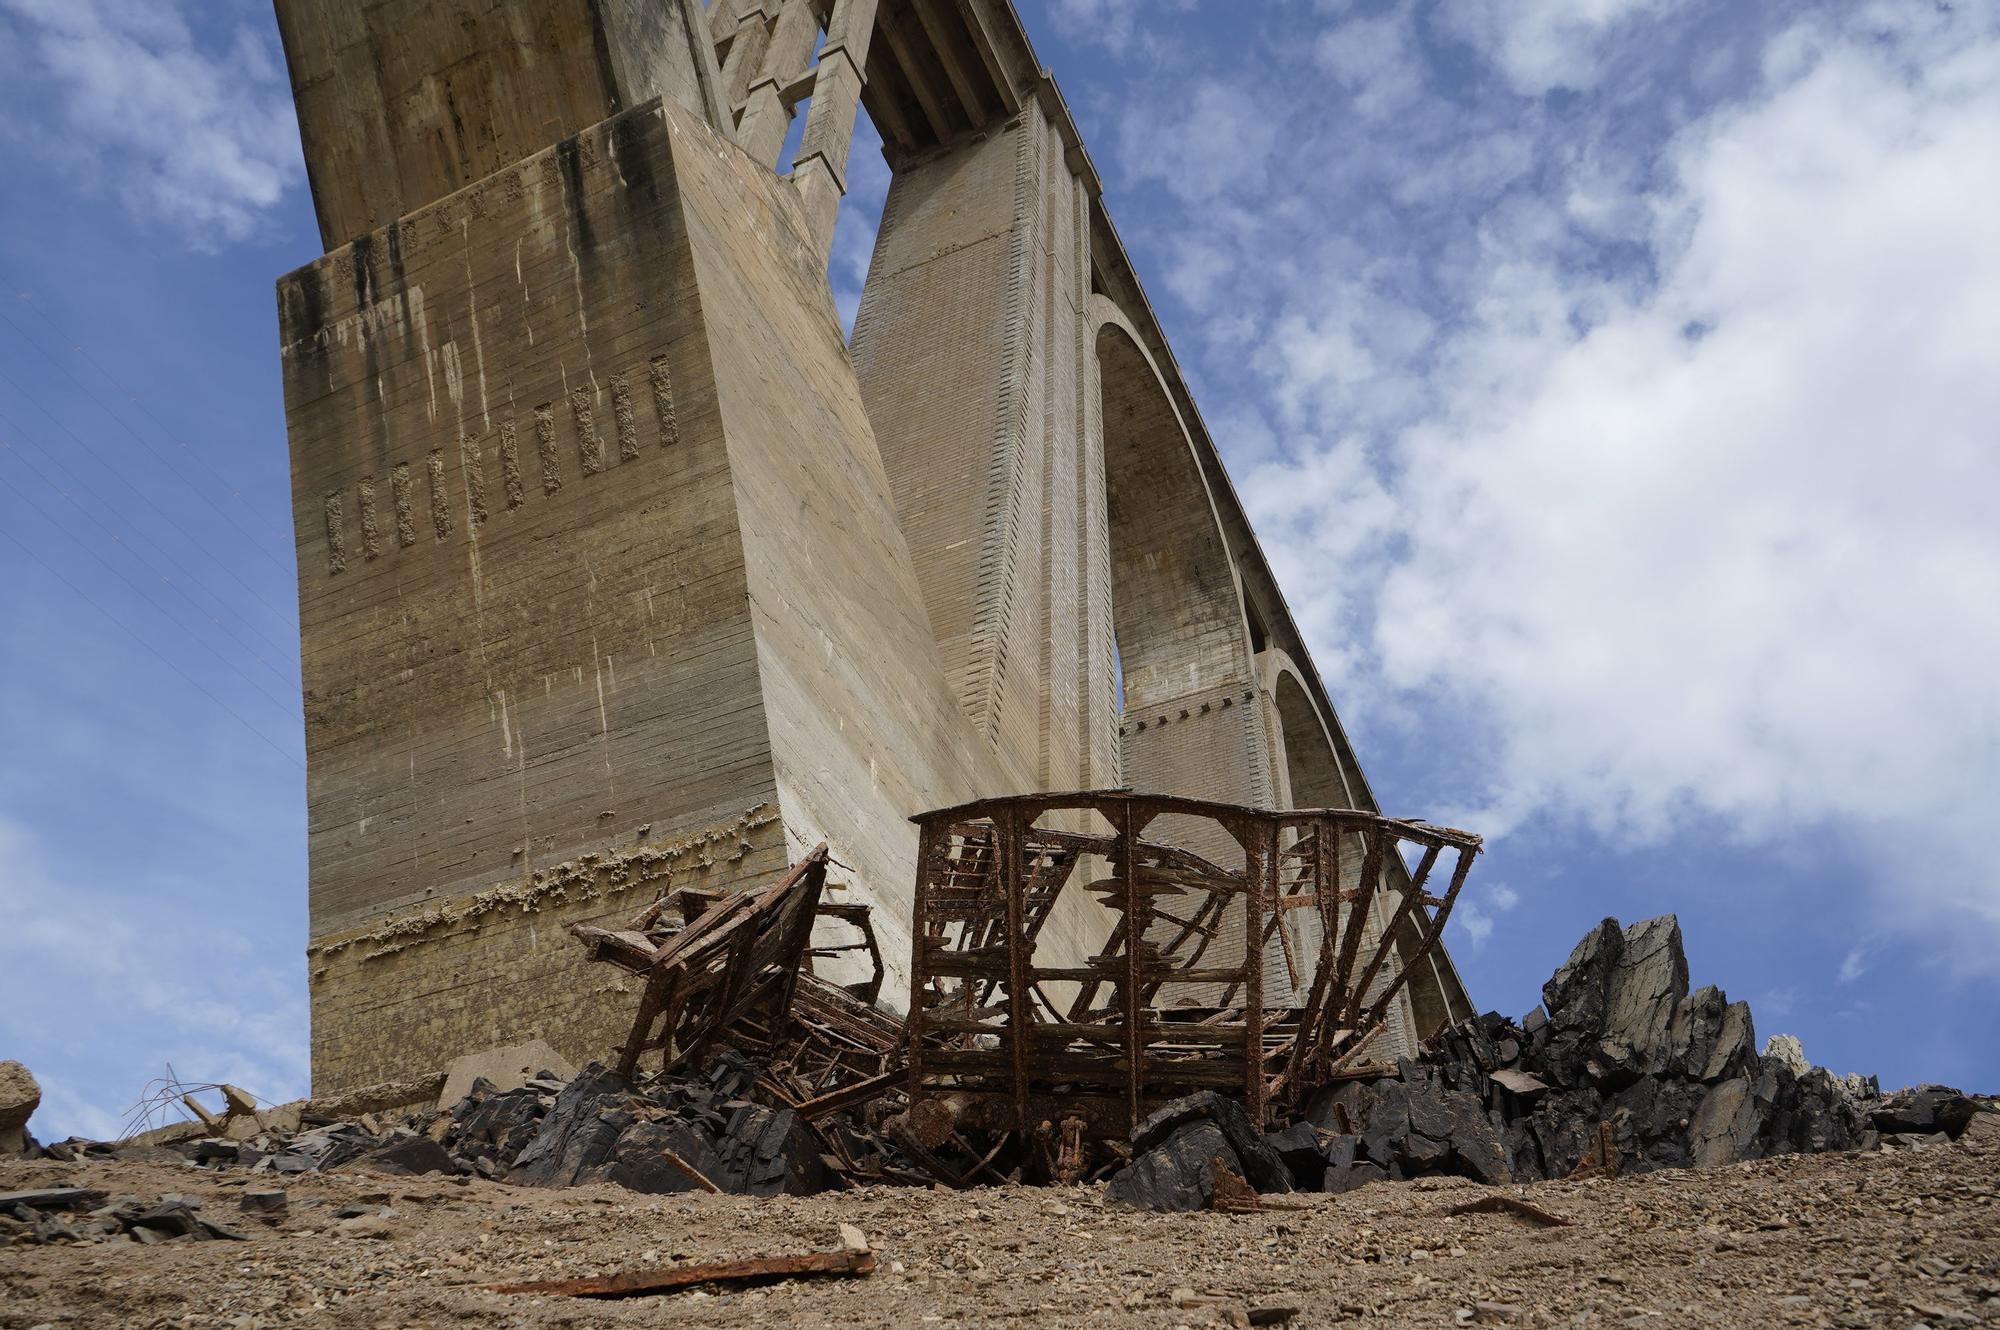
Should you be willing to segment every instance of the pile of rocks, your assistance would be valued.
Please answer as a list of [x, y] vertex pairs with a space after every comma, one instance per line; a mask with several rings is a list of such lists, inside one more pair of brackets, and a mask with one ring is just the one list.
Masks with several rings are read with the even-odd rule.
[[[1679, 922], [1670, 915], [1624, 927], [1608, 918], [1583, 939], [1543, 989], [1544, 1003], [1517, 1023], [1492, 1012], [1451, 1030], [1420, 1060], [1401, 1063], [1396, 1076], [1329, 1087], [1311, 1103], [1307, 1120], [1329, 1138], [1322, 1187], [1337, 1191], [1375, 1179], [1446, 1173], [1492, 1182], [1567, 1177], [1586, 1164], [1627, 1171], [1716, 1166], [1780, 1154], [1851, 1150], [1961, 1134], [1980, 1106], [1955, 1090], [1926, 1086], [1884, 1097], [1873, 1077], [1841, 1076], [1807, 1063], [1796, 1039], [1778, 1035], [1759, 1054], [1750, 1006], [1711, 986], [1691, 991]], [[1597, 1158], [1607, 1123], [1614, 1157]]]
[[175, 1158], [207, 1170], [241, 1170], [280, 1177], [357, 1168], [398, 1175], [442, 1174], [476, 1176], [530, 1186], [557, 1187], [602, 1181], [649, 1193], [709, 1190], [748, 1195], [809, 1194], [835, 1186], [811, 1131], [790, 1110], [771, 1108], [745, 1098], [757, 1076], [757, 1067], [734, 1053], [723, 1053], [703, 1076], [630, 1082], [595, 1063], [570, 1080], [547, 1070], [506, 1089], [479, 1078], [450, 1109], [361, 1114], [357, 1120], [315, 1121], [308, 1111], [294, 1128], [268, 1126], [245, 1138], [216, 1134], [158, 1144], [67, 1142], [48, 1148], [51, 1157]]
[[0, 1246], [101, 1241], [111, 1237], [146, 1245], [180, 1239], [196, 1240], [242, 1240], [246, 1235], [198, 1215], [201, 1199], [172, 1193], [148, 1205], [134, 1196], [110, 1197], [104, 1191], [78, 1187], [61, 1187], [0, 1193]]
[[1394, 1074], [1331, 1084], [1312, 1097], [1301, 1120], [1259, 1138], [1235, 1103], [1212, 1094], [1192, 1096], [1159, 1110], [1132, 1134], [1133, 1162], [1111, 1180], [1110, 1198], [1157, 1210], [1188, 1210], [1217, 1203], [1211, 1174], [1219, 1165], [1262, 1192], [1300, 1190], [1342, 1192], [1375, 1181], [1453, 1174], [1492, 1184], [1608, 1172], [1715, 1166], [1772, 1155], [1933, 1144], [1955, 1139], [1976, 1123], [2000, 1131], [2000, 1114], [1955, 1090], [1929, 1085], [1884, 1096], [1873, 1077], [1841, 1077], [1807, 1062], [1795, 1038], [1777, 1035], [1759, 1054], [1750, 1007], [1709, 986], [1692, 992], [1678, 921], [1666, 915], [1625, 928], [1608, 918], [1584, 938], [1543, 990], [1544, 1003], [1517, 1023], [1492, 1012], [1449, 1031], [1422, 1058], [1401, 1062]]
[[[662, 1080], [641, 1088], [595, 1063], [561, 1090], [503, 1176], [520, 1185], [563, 1186], [609, 1181], [641, 1193], [668, 1193], [700, 1189], [747, 1195], [812, 1194], [834, 1186], [811, 1131], [790, 1109], [768, 1107], [744, 1097], [755, 1078], [756, 1068], [734, 1054], [723, 1054], [703, 1080]], [[501, 1155], [524, 1128], [502, 1095], [460, 1104], [471, 1148], [479, 1150], [497, 1126], [505, 1135]]]

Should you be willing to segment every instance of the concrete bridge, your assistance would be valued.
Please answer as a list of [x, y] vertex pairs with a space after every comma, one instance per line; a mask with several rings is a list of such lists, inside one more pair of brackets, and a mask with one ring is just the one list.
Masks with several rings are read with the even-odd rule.
[[[1376, 809], [1376, 802], [1113, 224], [1085, 144], [1007, 0], [384, 0], [276, 0], [326, 255], [278, 285], [298, 545], [309, 779], [314, 1080], [319, 1091], [414, 1075], [464, 1050], [540, 1036], [579, 1061], [613, 1044], [630, 1007], [585, 967], [566, 926], [628, 917], [668, 885], [724, 889], [767, 878], [823, 838], [876, 919], [903, 995], [918, 812], [999, 794], [1119, 787], [1255, 806]], [[858, 107], [880, 128], [893, 178], [850, 347], [825, 280]], [[1446, 955], [1421, 956], [1384, 1040], [1398, 1049], [1471, 1011]], [[1107, 925], [1084, 911], [1051, 923], [1039, 945], [1084, 953]], [[1188, 845], [1226, 865], [1230, 845]]]

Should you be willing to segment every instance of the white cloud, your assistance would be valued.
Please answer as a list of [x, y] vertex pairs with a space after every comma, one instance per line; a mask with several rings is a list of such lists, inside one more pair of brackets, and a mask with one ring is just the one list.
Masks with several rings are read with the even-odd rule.
[[1669, 12], [1684, 0], [1463, 0], [1450, 0], [1438, 13], [1445, 29], [1475, 47], [1499, 69], [1517, 91], [1533, 97], [1558, 88], [1587, 89], [1596, 85], [1605, 73], [1605, 58], [1622, 26], [1632, 20]]
[[1462, 930], [1477, 950], [1491, 937], [1497, 922], [1496, 916], [1514, 909], [1520, 902], [1519, 894], [1504, 883], [1481, 886], [1460, 898], [1450, 920]]
[[1136, 36], [1141, 33], [1141, 17], [1153, 11], [1184, 13], [1193, 9], [1199, 0], [1052, 0], [1051, 12], [1057, 31], [1068, 40], [1097, 44], [1115, 51], [1132, 48]]
[[1392, 10], [1373, 17], [1349, 19], [1323, 32], [1315, 48], [1316, 61], [1350, 94], [1353, 111], [1371, 121], [1385, 120], [1404, 111], [1425, 94], [1426, 66], [1416, 46], [1410, 9]]
[[1869, 968], [1864, 948], [1859, 945], [1850, 949], [1845, 956], [1839, 970], [1837, 980], [1840, 984], [1849, 984], [1859, 979]]
[[[1251, 89], [1229, 81], [1204, 76], [1184, 90], [1176, 84], [1172, 97], [1133, 103], [1119, 124], [1120, 157], [1135, 180], [1157, 180], [1187, 203], [1217, 202], [1264, 185], [1279, 146], [1279, 128], [1268, 106]], [[1172, 152], [1159, 152], [1158, 144], [1173, 144]]]
[[[288, 83], [279, 53], [249, 28], [239, 26], [222, 38], [195, 32], [178, 5], [157, 0], [0, 0], [0, 87], [0, 109], [11, 120], [38, 128], [19, 132], [68, 167], [83, 170], [98, 184], [117, 193], [138, 216], [178, 229], [198, 248], [215, 248], [253, 233], [284, 192], [305, 178]], [[61, 131], [48, 129], [48, 104], [58, 107]]]
[[[130, 876], [113, 889], [74, 880], [61, 857], [22, 824], [0, 815], [0, 917], [10, 921], [0, 933], [0, 1044], [30, 1067], [44, 1087], [44, 1101], [31, 1126], [42, 1138], [112, 1134], [145, 1086], [170, 1064], [189, 1081], [230, 1081], [274, 1102], [301, 1096], [307, 1089], [307, 1021], [300, 958], [261, 956], [234, 928], [230, 914], [186, 906], [197, 894], [133, 864]], [[77, 1030], [93, 1031], [88, 1041], [72, 1038]]]
[[[1468, 323], [1442, 340], [1431, 368], [1438, 407], [1395, 440], [1379, 494], [1351, 473], [1365, 453], [1345, 439], [1251, 474], [1244, 493], [1287, 562], [1315, 640], [1375, 665], [1390, 697], [1455, 700], [1490, 745], [1479, 824], [1492, 831], [1536, 812], [1574, 816], [1623, 841], [1716, 822], [1748, 838], [1826, 832], [1860, 847], [1877, 868], [1886, 922], [1948, 938], [1962, 964], [1991, 969], [2000, 932], [2000, 890], [1982, 844], [2000, 786], [2000, 538], [1990, 499], [1999, 486], [2000, 177], [2000, 38], [1990, 17], [1883, 10], [1797, 29], [1774, 45], [1764, 89], [1695, 123], [1670, 150], [1670, 184], [1634, 201], [1567, 205], [1639, 229], [1655, 278], [1637, 291], [1558, 261], [1562, 217], [1530, 201], [1496, 212], [1482, 233]], [[1370, 371], [1381, 344], [1334, 322], [1275, 324], [1288, 350], [1273, 390], [1275, 415], [1337, 406], [1321, 385]], [[1341, 527], [1394, 534], [1369, 548], [1317, 548]], [[1610, 24], [1615, 6], [1579, 6], [1591, 24]], [[1618, 174], [1595, 169], [1578, 188], [1587, 193]]]

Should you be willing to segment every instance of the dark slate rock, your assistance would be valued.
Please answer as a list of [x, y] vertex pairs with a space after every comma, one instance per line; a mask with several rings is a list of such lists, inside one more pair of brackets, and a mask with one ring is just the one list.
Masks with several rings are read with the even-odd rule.
[[197, 1163], [208, 1164], [233, 1165], [237, 1163], [239, 1151], [239, 1143], [222, 1139], [204, 1139], [194, 1143], [192, 1156]]
[[1961, 1134], [1978, 1109], [1977, 1103], [1953, 1088], [1931, 1085], [1925, 1085], [1889, 1095], [1872, 1109], [1870, 1116], [1874, 1129], [1886, 1134], [1912, 1133], [1931, 1134], [1941, 1131], [1953, 1137]]
[[202, 1218], [185, 1204], [163, 1204], [146, 1211], [131, 1219], [127, 1226], [136, 1233], [141, 1230], [168, 1237], [184, 1236], [196, 1240], [215, 1239], [241, 1241], [247, 1236]]
[[619, 1111], [632, 1100], [630, 1083], [602, 1064], [591, 1064], [561, 1092], [531, 1141], [514, 1162], [509, 1181], [532, 1186], [571, 1186], [583, 1173], [604, 1165], [622, 1133], [634, 1121], [630, 1111]]
[[1382, 1082], [1373, 1087], [1372, 1099], [1365, 1120], [1357, 1125], [1362, 1139], [1362, 1152], [1369, 1160], [1387, 1166], [1396, 1156], [1395, 1145], [1411, 1135], [1410, 1105], [1408, 1089], [1399, 1082]]
[[1322, 1191], [1339, 1195], [1370, 1183], [1387, 1180], [1389, 1175], [1380, 1167], [1371, 1163], [1361, 1162], [1338, 1168], [1329, 1168], [1323, 1178]]
[[1351, 1081], [1324, 1087], [1316, 1093], [1308, 1105], [1306, 1119], [1320, 1129], [1338, 1134], [1358, 1133], [1367, 1120], [1375, 1095], [1365, 1082]]
[[475, 1104], [469, 1099], [460, 1105], [467, 1110], [457, 1121], [456, 1145], [470, 1156], [490, 1155], [506, 1163], [521, 1154], [532, 1140], [546, 1110], [539, 1093], [531, 1090], [491, 1094]]
[[1751, 1080], [1739, 1077], [1723, 1081], [1707, 1090], [1689, 1129], [1690, 1159], [1696, 1167], [1717, 1167], [1756, 1157], [1763, 1125]]
[[1536, 1134], [1530, 1124], [1525, 1121], [1511, 1121], [1503, 1132], [1503, 1143], [1507, 1156], [1512, 1177], [1517, 1181], [1528, 1181], [1550, 1177], [1549, 1173], [1543, 1161]]
[[1166, 1104], [1133, 1129], [1131, 1136], [1134, 1157], [1160, 1144], [1188, 1124], [1203, 1119], [1215, 1123], [1241, 1165], [1236, 1171], [1259, 1193], [1290, 1191], [1289, 1175], [1281, 1158], [1266, 1144], [1239, 1103], [1213, 1091], [1201, 1091]]
[[1328, 1139], [1324, 1148], [1323, 1169], [1344, 1169], [1352, 1166], [1356, 1161], [1360, 1144], [1358, 1136], [1348, 1135], [1337, 1135]]
[[1689, 1145], [1689, 1131], [1708, 1090], [1700, 1082], [1650, 1077], [1639, 1080], [1618, 1093], [1610, 1106], [1610, 1118], [1614, 1124], [1624, 1172], [1643, 1172], [1672, 1167], [1686, 1167], [1692, 1163]]
[[1624, 932], [1615, 918], [1605, 918], [1576, 945], [1567, 961], [1542, 988], [1548, 1023], [1563, 1032], [1577, 1031], [1592, 1035], [1603, 1032], [1606, 1024], [1611, 976], [1623, 956]]
[[1328, 1160], [1318, 1132], [1310, 1122], [1301, 1120], [1280, 1131], [1267, 1134], [1264, 1141], [1283, 1161], [1296, 1187], [1305, 1191], [1319, 1191]]
[[1465, 1092], [1454, 1092], [1447, 1101], [1450, 1126], [1449, 1138], [1454, 1158], [1454, 1171], [1490, 1184], [1512, 1181], [1512, 1168], [1498, 1129], [1477, 1097]]
[[1455, 1122], [1451, 1101], [1456, 1092], [1433, 1089], [1422, 1091], [1412, 1088], [1407, 1090], [1406, 1099], [1410, 1133], [1441, 1142], [1449, 1142], [1453, 1133]]
[[1393, 1159], [1402, 1165], [1407, 1176], [1419, 1176], [1442, 1171], [1452, 1156], [1452, 1148], [1448, 1140], [1438, 1140], [1413, 1132], [1392, 1143]]
[[[593, 1175], [591, 1180], [607, 1181], [641, 1193], [668, 1194], [700, 1190], [699, 1184], [666, 1158], [667, 1151], [680, 1157], [709, 1177], [703, 1163], [713, 1166], [707, 1135], [685, 1121], [632, 1123], [618, 1138], [607, 1161]], [[710, 1177], [720, 1187], [722, 1181]]]
[[1738, 1075], [1753, 1074], [1758, 1068], [1757, 1042], [1751, 1010], [1747, 1002], [1738, 1001], [1725, 1008], [1716, 1041], [1705, 1063], [1698, 1068], [1689, 1066], [1689, 1076], [1709, 1084]]
[[1677, 918], [1670, 914], [1632, 925], [1624, 931], [1622, 951], [1611, 972], [1607, 988], [1605, 1017], [1594, 1074], [1599, 1081], [1621, 1085], [1639, 1076], [1666, 1073], [1672, 1064], [1674, 1013], [1688, 994], [1688, 969]]
[[102, 1204], [108, 1194], [101, 1190], [78, 1187], [58, 1187], [0, 1193], [0, 1210], [29, 1209], [87, 1210]]
[[1798, 1078], [1798, 1103], [1791, 1131], [1790, 1144], [1797, 1150], [1810, 1153], [1858, 1149], [1867, 1133], [1868, 1124], [1848, 1093], [1846, 1086], [1824, 1068], [1814, 1067]]
[[758, 1108], [755, 1116], [743, 1122], [730, 1154], [733, 1167], [722, 1177], [712, 1179], [729, 1190], [755, 1196], [815, 1194], [832, 1186], [811, 1130], [789, 1109], [774, 1110]]
[[1106, 1190], [1107, 1201], [1160, 1212], [1184, 1212], [1206, 1209], [1213, 1194], [1213, 1162], [1217, 1159], [1240, 1174], [1240, 1164], [1222, 1128], [1211, 1119], [1187, 1120], [1148, 1148], [1135, 1149], [1133, 1161], [1113, 1176]]
[[1586, 1088], [1551, 1092], [1539, 1101], [1527, 1120], [1547, 1177], [1565, 1178], [1595, 1146], [1599, 1122], [1605, 1120], [1602, 1101], [1595, 1092]]
[[358, 1157], [355, 1162], [360, 1166], [391, 1174], [414, 1175], [456, 1172], [456, 1164], [449, 1152], [440, 1144], [424, 1135], [412, 1134], [391, 1139]]

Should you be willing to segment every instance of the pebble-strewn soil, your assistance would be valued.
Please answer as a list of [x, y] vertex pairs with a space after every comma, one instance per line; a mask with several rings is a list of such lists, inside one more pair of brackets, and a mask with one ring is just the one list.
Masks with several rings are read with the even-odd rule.
[[[1289, 1301], [1300, 1309], [1290, 1325], [1453, 1326], [2000, 1326], [2000, 1141], [1987, 1131], [1957, 1144], [1873, 1154], [1760, 1161], [1719, 1170], [1503, 1189], [1573, 1221], [1568, 1228], [1542, 1228], [1505, 1213], [1448, 1217], [1449, 1207], [1494, 1191], [1456, 1179], [1373, 1185], [1342, 1197], [1306, 1197], [1306, 1209], [1249, 1215], [1159, 1215], [1105, 1207], [1101, 1191], [1010, 1188], [968, 1193], [873, 1189], [798, 1200], [643, 1196], [604, 1186], [553, 1192], [357, 1173], [286, 1179], [290, 1213], [273, 1227], [238, 1211], [242, 1193], [278, 1183], [157, 1163], [0, 1163], [0, 1191], [79, 1184], [151, 1202], [164, 1192], [201, 1197], [201, 1215], [252, 1234], [252, 1240], [0, 1247], [0, 1327], [548, 1326], [661, 1325], [1162, 1327], [1243, 1324], [1249, 1308]], [[614, 1272], [674, 1262], [838, 1248], [840, 1222], [862, 1228], [881, 1257], [876, 1275], [608, 1301], [501, 1295], [481, 1285]], [[357, 1204], [371, 1213], [343, 1221], [334, 1212]]]

